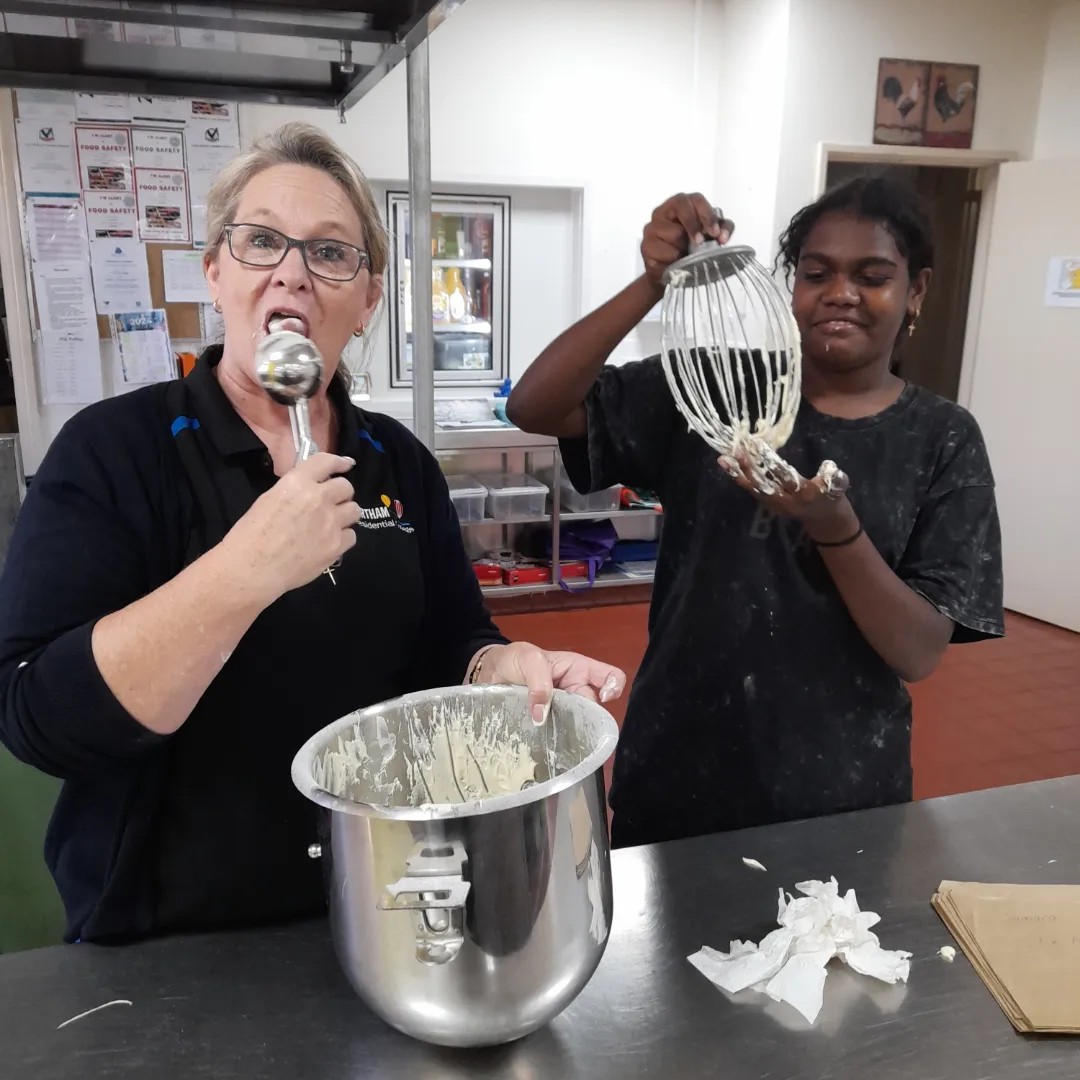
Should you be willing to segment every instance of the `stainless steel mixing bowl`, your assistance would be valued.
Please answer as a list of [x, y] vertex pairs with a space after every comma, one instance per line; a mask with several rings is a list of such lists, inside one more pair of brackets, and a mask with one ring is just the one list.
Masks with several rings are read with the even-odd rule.
[[[533, 725], [523, 687], [451, 687], [411, 695], [348, 715], [317, 733], [296, 755], [291, 774], [299, 791], [326, 809], [323, 841], [310, 852], [323, 859], [333, 939], [339, 961], [357, 993], [389, 1024], [423, 1041], [452, 1046], [489, 1046], [516, 1040], [550, 1021], [576, 997], [594, 972], [606, 945], [613, 911], [603, 765], [614, 751], [618, 727], [606, 709], [582, 698], [557, 691], [546, 731]], [[516, 791], [454, 804], [416, 804], [409, 772], [444, 732], [446, 709], [457, 710], [479, 729], [524, 741], [536, 766], [536, 782]], [[363, 742], [365, 766], [347, 776], [332, 764], [358, 739]]]

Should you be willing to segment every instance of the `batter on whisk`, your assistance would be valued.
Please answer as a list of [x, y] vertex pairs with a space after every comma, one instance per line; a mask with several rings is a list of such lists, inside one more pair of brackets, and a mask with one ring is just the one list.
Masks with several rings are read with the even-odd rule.
[[[906, 801], [911, 798], [911, 701], [904, 684], [930, 676], [950, 642], [970, 642], [1003, 634], [1000, 536], [991, 468], [977, 423], [964, 409], [898, 377], [893, 370], [901, 350], [919, 348], [918, 319], [932, 275], [933, 241], [915, 194], [885, 179], [855, 179], [797, 213], [780, 240], [779, 262], [793, 288], [792, 305], [802, 349], [802, 395], [792, 431], [780, 454], [800, 476], [769, 495], [756, 490], [744, 468], [723, 462], [677, 409], [659, 357], [614, 366], [605, 361], [663, 295], [664, 270], [708, 237], [726, 244], [734, 228], [701, 195], [676, 195], [657, 208], [643, 234], [644, 274], [548, 346], [525, 373], [508, 401], [507, 414], [519, 427], [559, 437], [569, 477], [581, 492], [620, 483], [656, 490], [666, 512], [649, 621], [649, 644], [631, 695], [616, 758], [612, 789], [613, 843], [624, 846]], [[840, 495], [817, 470], [827, 460], [848, 475], [850, 488]]]

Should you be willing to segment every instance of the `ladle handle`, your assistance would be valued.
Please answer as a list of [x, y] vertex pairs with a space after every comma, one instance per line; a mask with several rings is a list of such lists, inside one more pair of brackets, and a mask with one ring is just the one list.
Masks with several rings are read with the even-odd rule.
[[318, 453], [318, 447], [311, 434], [310, 416], [307, 399], [302, 398], [289, 405], [290, 418], [296, 454], [296, 464]]

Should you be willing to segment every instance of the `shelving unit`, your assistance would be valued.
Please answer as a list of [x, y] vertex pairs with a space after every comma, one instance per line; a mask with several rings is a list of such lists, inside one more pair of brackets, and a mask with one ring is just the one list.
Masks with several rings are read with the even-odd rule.
[[[657, 532], [662, 521], [662, 512], [650, 509], [590, 511], [567, 511], [562, 508], [561, 487], [561, 458], [557, 439], [529, 434], [512, 427], [495, 426], [488, 428], [436, 429], [435, 452], [446, 474], [471, 474], [496, 472], [536, 475], [541, 458], [551, 468], [553, 479], [549, 486], [550, 510], [544, 514], [518, 515], [500, 519], [489, 518], [460, 522], [471, 555], [477, 556], [476, 534], [487, 529], [501, 536], [500, 548], [513, 548], [523, 528], [551, 525], [554, 581], [522, 585], [492, 585], [481, 588], [486, 598], [510, 598], [563, 592], [559, 577], [561, 525], [576, 521], [611, 520], [619, 531], [620, 524], [636, 527], [647, 526], [649, 518], [657, 522]], [[567, 581], [568, 590], [586, 592], [649, 585], [654, 581], [652, 574], [617, 570], [600, 574], [589, 590], [578, 590], [583, 581]]]
[[465, 333], [489, 335], [493, 332], [490, 322], [480, 321], [469, 323], [457, 322], [433, 323], [433, 330], [434, 334], [453, 333]]
[[[432, 258], [431, 262], [432, 268], [451, 268], [484, 270], [489, 271], [493, 269], [493, 261], [489, 258], [471, 258], [461, 257], [459, 258]], [[411, 269], [412, 261], [409, 257], [403, 260], [405, 266]]]
[[[563, 590], [559, 584], [551, 583], [540, 583], [520, 586], [482, 586], [481, 591], [485, 596], [500, 597], [511, 597], [527, 595], [535, 593], [557, 593]], [[590, 589], [601, 589], [634, 585], [652, 585], [653, 575], [638, 576], [617, 572], [599, 574]], [[574, 583], [569, 583], [570, 588], [574, 589]]]
[[[661, 517], [662, 513], [649, 509], [631, 509], [606, 512], [573, 512], [561, 510], [558, 516], [561, 522], [611, 519], [622, 520], [645, 517]], [[532, 524], [545, 524], [553, 521], [555, 514], [547, 513], [542, 515], [523, 515], [497, 519], [493, 518], [460, 522], [463, 529], [472, 528]]]

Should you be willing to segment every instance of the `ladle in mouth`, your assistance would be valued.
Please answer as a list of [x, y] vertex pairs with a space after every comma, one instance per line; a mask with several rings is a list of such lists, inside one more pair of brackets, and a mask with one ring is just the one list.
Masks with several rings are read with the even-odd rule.
[[258, 342], [255, 352], [255, 371], [257, 379], [272, 400], [289, 408], [297, 463], [319, 452], [312, 436], [307, 399], [315, 394], [322, 381], [324, 366], [322, 356], [313, 342], [299, 333], [288, 330], [274, 330], [271, 323], [271, 332]]

